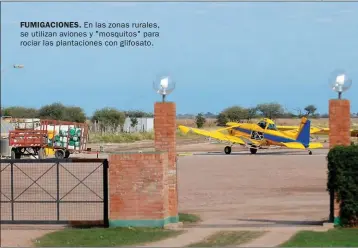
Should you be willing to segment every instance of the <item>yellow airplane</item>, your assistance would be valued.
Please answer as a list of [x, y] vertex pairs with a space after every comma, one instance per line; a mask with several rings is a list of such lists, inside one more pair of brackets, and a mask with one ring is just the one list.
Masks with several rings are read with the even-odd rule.
[[[191, 132], [224, 142], [231, 143], [227, 146], [224, 149], [225, 154], [230, 154], [233, 145], [237, 144], [245, 146], [249, 148], [251, 154], [256, 154], [258, 149], [273, 146], [279, 146], [294, 149], [299, 149], [308, 150], [310, 155], [312, 154], [311, 149], [322, 148], [323, 144], [316, 142], [310, 142], [310, 126], [311, 122], [307, 118], [303, 117], [298, 131], [294, 133], [290, 130], [286, 131], [279, 131], [273, 121], [267, 118], [262, 119], [257, 123], [227, 123], [228, 127], [212, 131], [203, 130], [180, 125], [178, 128], [181, 132], [186, 133]], [[224, 135], [223, 131], [227, 131], [228, 133]]]

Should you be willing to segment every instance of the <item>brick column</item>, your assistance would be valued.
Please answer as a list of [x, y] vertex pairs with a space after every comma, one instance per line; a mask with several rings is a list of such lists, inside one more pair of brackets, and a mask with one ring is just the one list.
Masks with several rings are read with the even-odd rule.
[[[350, 104], [349, 100], [332, 99], [329, 102], [329, 147], [332, 148], [337, 145], [343, 145], [347, 146], [351, 144], [350, 135], [351, 118], [350, 117]], [[339, 217], [340, 209], [340, 204], [334, 196], [334, 223], [338, 225], [340, 221]], [[332, 191], [331, 194], [335, 194]]]
[[177, 223], [179, 221], [178, 214], [178, 206], [177, 183], [177, 171], [176, 162], [177, 158], [176, 149], [176, 107], [175, 103], [169, 102], [156, 102], [154, 109], [154, 127], [155, 137], [154, 141], [155, 145], [155, 149], [168, 152], [168, 175], [169, 197], [169, 222], [173, 223]]
[[168, 172], [168, 154], [164, 152], [155, 151], [157, 152], [139, 153], [123, 153], [110, 155], [109, 160], [109, 223], [111, 227], [145, 226], [156, 227], [162, 227], [168, 223], [169, 214], [168, 213], [168, 186], [167, 182]]
[[347, 146], [351, 144], [350, 135], [351, 124], [350, 111], [350, 102], [347, 100], [340, 100], [329, 100], [329, 131], [330, 129], [329, 138], [329, 144], [330, 148], [331, 148], [337, 145], [347, 145]]

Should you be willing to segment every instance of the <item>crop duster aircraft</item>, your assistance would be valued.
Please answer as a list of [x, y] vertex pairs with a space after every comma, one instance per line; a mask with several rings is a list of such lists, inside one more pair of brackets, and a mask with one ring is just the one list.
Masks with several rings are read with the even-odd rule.
[[[267, 118], [262, 119], [257, 123], [228, 123], [228, 127], [212, 131], [203, 130], [180, 125], [178, 128], [181, 132], [186, 133], [191, 132], [224, 142], [231, 143], [227, 146], [224, 149], [225, 154], [230, 154], [233, 145], [237, 144], [245, 146], [249, 148], [251, 154], [256, 154], [258, 149], [273, 146], [277, 146], [286, 147], [292, 149], [298, 149], [307, 150], [311, 156], [312, 152], [311, 149], [322, 148], [323, 144], [316, 142], [310, 142], [310, 126], [311, 122], [306, 117], [302, 117], [298, 132], [284, 131], [279, 131], [273, 121]], [[224, 134], [223, 131], [227, 131], [227, 134]]]

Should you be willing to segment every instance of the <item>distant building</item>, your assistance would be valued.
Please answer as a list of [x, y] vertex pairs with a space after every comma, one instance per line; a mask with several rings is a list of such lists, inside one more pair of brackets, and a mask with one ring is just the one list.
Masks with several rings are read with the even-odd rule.
[[138, 132], [149, 132], [153, 131], [154, 127], [154, 118], [135, 118], [137, 119], [137, 123], [133, 128], [131, 125], [132, 123], [131, 118], [127, 117], [125, 120], [123, 128], [124, 133], [125, 132], [131, 132], [129, 133]]
[[1, 138], [8, 138], [9, 132], [15, 129], [14, 125], [2, 119], [1, 120]]

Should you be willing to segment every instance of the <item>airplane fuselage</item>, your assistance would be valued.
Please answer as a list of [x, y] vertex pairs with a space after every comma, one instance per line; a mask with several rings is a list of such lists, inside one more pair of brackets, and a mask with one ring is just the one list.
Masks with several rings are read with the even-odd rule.
[[254, 134], [258, 134], [260, 135], [255, 137], [258, 137], [263, 141], [264, 141], [265, 145], [283, 146], [282, 145], [282, 143], [292, 142], [296, 142], [293, 132], [291, 135], [275, 130], [263, 129], [256, 124], [249, 123], [245, 123], [237, 127], [232, 128], [234, 129], [229, 130], [229, 134], [235, 136], [242, 137], [242, 136], [249, 139], [252, 139]]

